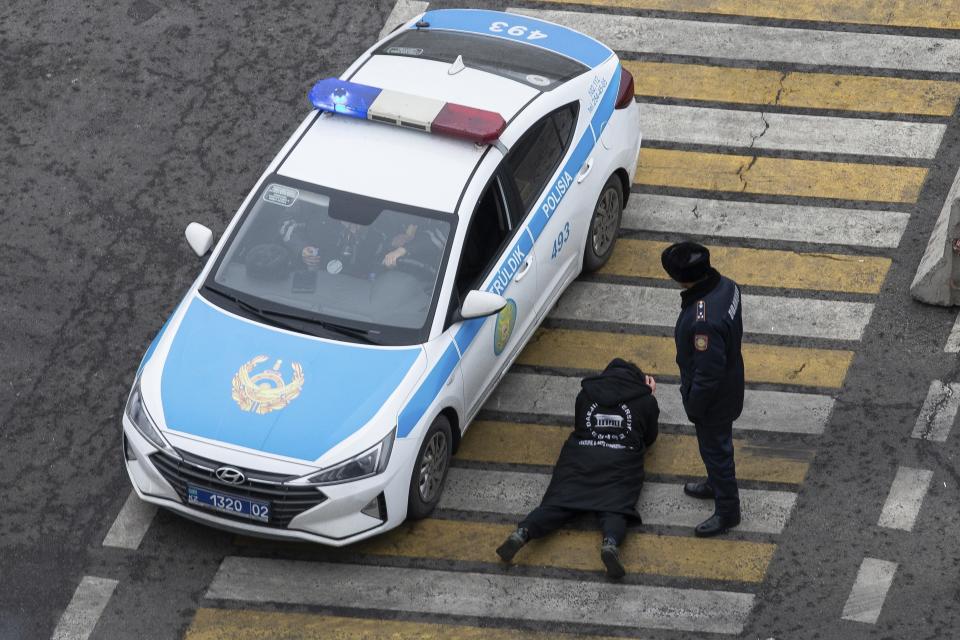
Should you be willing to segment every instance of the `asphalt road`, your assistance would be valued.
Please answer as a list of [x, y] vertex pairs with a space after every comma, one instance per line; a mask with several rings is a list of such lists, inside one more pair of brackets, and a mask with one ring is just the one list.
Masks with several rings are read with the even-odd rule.
[[[157, 2], [79, 3], [54, 0], [45, 3], [9, 2], [0, 11], [0, 274], [0, 498], [0, 639], [49, 638], [84, 576], [106, 576], [118, 582], [93, 638], [177, 639], [185, 634], [226, 556], [245, 555], [243, 542], [160, 511], [137, 551], [106, 548], [100, 544], [130, 493], [119, 450], [119, 416], [140, 355], [202, 266], [182, 240], [185, 224], [199, 220], [219, 234], [257, 177], [308, 110], [305, 94], [316, 78], [338, 74], [375, 39], [395, 1], [363, 2], [211, 3]], [[791, 439], [790, 444], [815, 451], [788, 524], [780, 536], [742, 636], [750, 638], [947, 637], [958, 625], [960, 504], [957, 435], [941, 444], [909, 437], [932, 380], [958, 381], [957, 356], [942, 352], [956, 312], [914, 304], [906, 291], [960, 162], [960, 120], [955, 113], [936, 121], [946, 125], [915, 203], [874, 208], [911, 214], [896, 248], [863, 252], [893, 259], [841, 387], [823, 436]], [[866, 556], [899, 564], [877, 626], [840, 620], [857, 569]], [[876, 527], [897, 465], [931, 470], [934, 478], [912, 533]], [[309, 561], [355, 559], [350, 553], [266, 545], [251, 555]], [[834, 25], [836, 31], [957, 38], [960, 32], [917, 27]], [[271, 608], [282, 613], [357, 614], [348, 607], [288, 605]], [[652, 577], [646, 583], [713, 588], [708, 580]], [[900, 77], [960, 81], [960, 73], [909, 70]], [[379, 563], [395, 567], [451, 568], [443, 559], [420, 564], [400, 558]], [[658, 147], [700, 151], [726, 145], [680, 142]], [[746, 247], [794, 250], [795, 244], [747, 240]], [[575, 625], [567, 630], [635, 635], [622, 629]], [[669, 234], [625, 232], [629, 239], [661, 242]], [[360, 611], [369, 618], [410, 619], [401, 612]], [[531, 574], [570, 579], [581, 574], [562, 568]], [[632, 630], [647, 638], [677, 638], [667, 631]], [[533, 362], [520, 372], [550, 371], [554, 365]], [[696, 195], [649, 185], [640, 192]], [[746, 26], [770, 24], [759, 18], [730, 18]], [[487, 570], [482, 563], [465, 562], [456, 570]], [[813, 28], [810, 22], [785, 21], [781, 26]], [[775, 447], [781, 441], [760, 435], [758, 442]], [[666, 57], [677, 62], [703, 62], [705, 58]], [[454, 622], [484, 625], [485, 620], [453, 618]], [[808, 70], [843, 72], [825, 64]], [[578, 327], [558, 320], [550, 329]], [[770, 542], [744, 534], [734, 540]], [[825, 240], [827, 251], [846, 250]], [[617, 10], [595, 7], [597, 16]], [[544, 3], [515, 3], [549, 9]]]

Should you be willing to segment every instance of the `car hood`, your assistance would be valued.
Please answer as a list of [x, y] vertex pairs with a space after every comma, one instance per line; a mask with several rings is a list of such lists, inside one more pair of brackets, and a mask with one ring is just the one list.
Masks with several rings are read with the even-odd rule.
[[368, 424], [393, 397], [406, 396], [427, 368], [421, 347], [385, 348], [319, 339], [273, 328], [230, 314], [197, 297], [190, 301], [170, 344], [160, 372], [160, 398], [165, 429], [271, 454], [312, 462]]

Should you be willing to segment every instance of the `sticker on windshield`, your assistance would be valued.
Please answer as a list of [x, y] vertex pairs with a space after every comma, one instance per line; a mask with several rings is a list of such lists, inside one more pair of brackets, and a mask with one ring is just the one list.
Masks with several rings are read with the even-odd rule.
[[290, 207], [295, 203], [299, 196], [299, 191], [296, 189], [276, 184], [272, 184], [264, 191], [263, 200], [270, 203], [280, 205], [286, 207]]
[[421, 56], [424, 51], [422, 48], [405, 47], [391, 46], [386, 49], [387, 54], [411, 56]]

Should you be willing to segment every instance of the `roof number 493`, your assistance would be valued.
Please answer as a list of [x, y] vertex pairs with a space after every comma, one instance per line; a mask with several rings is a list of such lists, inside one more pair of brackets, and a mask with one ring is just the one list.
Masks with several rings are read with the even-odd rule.
[[496, 33], [505, 33], [508, 35], [522, 39], [531, 40], [543, 39], [548, 37], [548, 35], [538, 30], [529, 31], [528, 27], [520, 25], [509, 25], [509, 23], [501, 21], [497, 21], [490, 24], [489, 31]]

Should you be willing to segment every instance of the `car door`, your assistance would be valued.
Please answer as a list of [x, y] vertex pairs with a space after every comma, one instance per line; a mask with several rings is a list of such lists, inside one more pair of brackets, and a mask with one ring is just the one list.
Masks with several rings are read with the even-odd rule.
[[455, 309], [470, 290], [477, 289], [494, 292], [507, 298], [507, 306], [496, 315], [462, 321], [454, 330], [454, 336], [461, 353], [465, 405], [471, 418], [495, 386], [516, 352], [519, 336], [524, 335], [535, 320], [538, 295], [537, 265], [533, 250], [533, 243], [527, 231], [516, 224], [522, 217], [517, 212], [503, 172], [499, 169], [481, 195], [466, 232], [454, 287]]
[[573, 102], [554, 111], [535, 124], [513, 147], [507, 157], [509, 172], [525, 215], [537, 220], [530, 227], [536, 246], [539, 286], [538, 308], [545, 312], [561, 287], [576, 275], [581, 247], [575, 245], [574, 238], [583, 237], [576, 226], [580, 220], [583, 206], [577, 186], [590, 172], [593, 160], [589, 160], [573, 174], [562, 162], [569, 153], [576, 126], [579, 102]]

